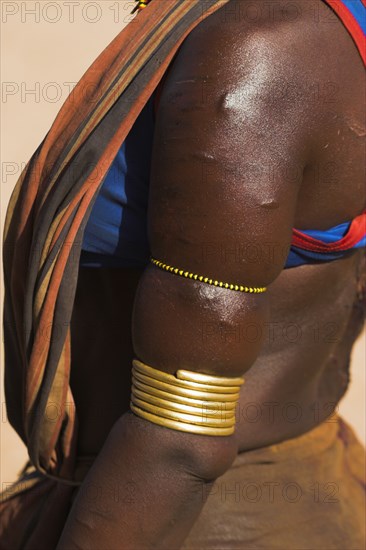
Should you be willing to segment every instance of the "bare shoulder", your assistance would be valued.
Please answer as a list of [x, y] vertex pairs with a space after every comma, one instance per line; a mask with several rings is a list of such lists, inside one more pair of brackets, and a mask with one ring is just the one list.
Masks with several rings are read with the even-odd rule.
[[174, 113], [186, 125], [191, 118], [196, 122], [205, 119], [207, 131], [211, 133], [214, 122], [220, 125], [223, 131], [227, 128], [255, 129], [260, 133], [266, 133], [266, 141], [276, 144], [279, 135], [288, 136], [286, 144], [296, 158], [303, 157], [304, 163], [310, 151], [318, 122], [318, 105], [312, 105], [308, 98], [313, 94], [314, 74], [313, 61], [317, 46], [315, 39], [320, 43], [321, 39], [317, 34], [309, 4], [312, 0], [277, 1], [265, 0], [231, 0], [213, 14], [202, 21], [188, 36], [182, 45], [169, 71], [162, 93], [160, 118], [163, 122], [166, 117], [174, 118]]
[[[293, 65], [297, 56], [305, 51], [307, 42], [312, 42], [314, 38], [308, 35], [312, 26], [312, 16], [307, 4], [312, 3], [312, 0], [295, 0], [290, 3], [284, 0], [230, 0], [210, 16], [201, 21], [185, 40], [180, 50], [174, 67], [176, 71], [180, 69], [185, 70], [201, 69], [202, 74], [209, 74], [210, 70], [215, 70], [218, 77], [229, 75], [234, 79], [241, 76], [243, 71], [247, 72], [254, 60], [257, 66], [258, 61], [263, 61], [271, 73], [278, 72], [278, 68], [283, 73], [287, 72], [286, 59]], [[275, 61], [275, 66], [270, 66]]]
[[344, 82], [344, 94], [348, 96], [352, 80], [362, 83], [364, 74], [362, 62], [351, 37], [331, 8], [322, 0], [246, 0], [230, 0], [210, 16], [203, 20], [188, 36], [181, 47], [169, 79], [169, 83], [201, 83], [202, 98], [208, 97], [234, 87], [241, 90], [242, 96], [248, 95], [271, 100], [271, 111], [276, 103], [281, 108], [281, 99], [287, 102], [297, 99], [296, 108], [307, 107], [303, 100], [311, 99], [319, 88], [328, 88], [322, 91], [329, 95], [332, 91], [327, 83]]
[[[272, 166], [287, 163], [285, 180], [301, 190], [295, 221], [297, 227], [327, 227], [355, 217], [365, 201], [363, 186], [364, 95], [365, 73], [361, 57], [349, 33], [330, 7], [322, 0], [231, 0], [199, 24], [184, 41], [172, 65], [163, 89], [158, 124], [164, 131], [166, 152], [171, 154], [171, 147], [179, 143], [182, 147], [194, 138], [196, 144], [203, 141], [208, 161], [213, 154], [219, 160], [238, 165], [238, 151], [245, 152], [253, 164], [255, 158]], [[327, 174], [328, 166], [336, 166], [337, 180]], [[320, 185], [316, 176], [320, 171], [327, 171]], [[302, 181], [295, 174], [301, 174], [305, 166], [307, 170]], [[345, 181], [351, 192], [345, 194]], [[329, 192], [334, 200], [329, 205]]]
[[[165, 107], [162, 116], [178, 109], [186, 115], [192, 111], [210, 114], [210, 119], [214, 109], [216, 118], [222, 122], [226, 118], [236, 118], [241, 125], [254, 124], [263, 126], [263, 123], [269, 116], [273, 119], [277, 112], [281, 118], [290, 122], [302, 116], [306, 108], [305, 95], [305, 78], [303, 68], [304, 57], [303, 52], [304, 47], [299, 37], [299, 27], [304, 28], [306, 22], [283, 22], [284, 15], [274, 21], [268, 6], [271, 2], [259, 0], [252, 2], [245, 0], [232, 0], [202, 21], [187, 37], [181, 47], [171, 67], [163, 89], [161, 104]], [[286, 4], [280, 1], [276, 4]]]
[[[230, 2], [198, 25], [183, 43], [169, 71], [161, 96], [155, 130], [149, 201], [149, 232], [153, 255], [169, 259], [173, 265], [184, 265], [192, 271], [218, 273], [222, 280], [240, 280], [244, 265], [247, 281], [273, 280], [283, 268], [284, 254], [289, 245], [300, 185], [311, 147], [311, 125], [316, 116], [309, 117], [307, 104], [303, 99], [301, 82], [303, 78], [301, 53], [295, 53], [293, 44], [300, 41], [290, 24], [273, 24], [264, 19], [255, 23], [231, 17], [229, 10], [242, 3]], [[263, 242], [272, 242], [279, 253], [266, 268], [243, 257], [237, 262], [232, 259], [217, 266], [217, 257], [213, 253], [202, 267], [199, 253], [207, 243], [227, 243], [229, 238], [232, 243], [246, 241], [259, 248]]]

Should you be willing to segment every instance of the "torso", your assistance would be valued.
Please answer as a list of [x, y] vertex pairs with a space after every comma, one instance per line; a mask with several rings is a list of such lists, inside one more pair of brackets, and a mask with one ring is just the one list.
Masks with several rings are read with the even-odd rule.
[[[307, 265], [285, 270], [270, 287], [270, 319], [264, 330], [264, 342], [260, 355], [246, 376], [246, 384], [238, 410], [237, 436], [240, 450], [260, 447], [301, 434], [330, 416], [347, 388], [351, 348], [362, 327], [365, 308], [365, 251], [359, 250], [340, 260], [317, 265]], [[296, 32], [309, 42], [305, 47], [307, 56], [299, 55], [299, 62], [314, 87], [315, 111], [321, 109], [316, 142], [309, 153], [309, 161], [303, 177], [294, 226], [299, 229], [326, 228], [354, 218], [365, 208], [366, 194], [364, 186], [363, 157], [365, 131], [363, 109], [364, 67], [354, 44], [345, 28], [320, 0], [295, 0], [302, 16], [296, 23]], [[72, 368], [71, 383], [79, 418], [79, 454], [98, 454], [113, 424], [129, 407], [131, 361], [133, 357], [130, 329], [134, 295], [142, 269], [81, 268], [72, 323]], [[194, 47], [202, 25], [216, 25], [222, 16], [219, 10], [197, 28], [172, 63], [189, 63], [189, 49]], [[236, 41], [239, 34], [234, 27], [242, 23], [233, 17], [232, 24], [226, 26], [220, 41]], [[241, 338], [258, 338], [255, 328], [243, 326]], [[313, 22], [312, 7], [319, 9], [319, 15], [324, 24]], [[264, 9], [268, 2], [260, 0], [256, 3]], [[207, 74], [211, 68], [205, 66], [202, 70]]]

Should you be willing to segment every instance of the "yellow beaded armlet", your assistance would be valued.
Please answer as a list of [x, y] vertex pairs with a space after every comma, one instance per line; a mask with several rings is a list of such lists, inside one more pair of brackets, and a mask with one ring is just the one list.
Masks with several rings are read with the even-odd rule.
[[195, 280], [212, 285], [218, 287], [241, 292], [252, 293], [263, 293], [268, 289], [265, 287], [251, 287], [235, 284], [222, 282], [211, 278], [189, 272], [184, 270], [180, 268], [173, 267], [162, 262], [152, 257], [150, 258], [151, 262], [159, 268], [171, 273], [187, 278]]
[[137, 11], [139, 12], [146, 7], [150, 0], [135, 0], [137, 3], [131, 12], [131, 14], [135, 13]]

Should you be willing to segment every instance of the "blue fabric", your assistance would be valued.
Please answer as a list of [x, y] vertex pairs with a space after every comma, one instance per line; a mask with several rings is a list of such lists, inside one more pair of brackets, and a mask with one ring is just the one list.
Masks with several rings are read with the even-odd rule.
[[352, 14], [362, 29], [365, 34], [366, 32], [366, 21], [365, 8], [363, 5], [361, 0], [342, 0], [342, 2], [348, 9]]
[[328, 262], [335, 260], [340, 259], [345, 256], [347, 252], [336, 252], [328, 254], [324, 254], [315, 252], [302, 250], [297, 248], [291, 247], [286, 263], [284, 267], [286, 269], [302, 265], [313, 264]]
[[330, 243], [334, 243], [338, 241], [345, 236], [350, 226], [350, 222], [346, 222], [333, 227], [326, 230], [299, 230], [304, 234], [328, 244]]
[[[341, 258], [347, 254], [350, 250], [335, 252], [317, 252], [301, 249], [291, 245], [290, 251], [284, 268], [296, 267], [300, 265], [311, 263], [315, 263], [336, 260]], [[325, 230], [301, 230], [302, 233], [321, 241], [327, 244], [336, 242], [346, 235], [351, 222], [346, 222]], [[366, 235], [351, 249], [366, 247]]]
[[153, 103], [155, 94], [153, 94], [141, 112], [123, 143], [106, 176], [94, 204], [84, 232], [80, 262], [81, 266], [96, 267], [108, 266], [127, 267], [142, 267], [148, 263], [150, 255], [147, 232], [147, 212], [151, 159], [154, 128], [154, 107]]
[[286, 261], [285, 269], [295, 267], [302, 265], [329, 262], [335, 260], [340, 259], [350, 252], [349, 251], [335, 252], [325, 254], [316, 252], [303, 250], [298, 248], [291, 247], [290, 252]]

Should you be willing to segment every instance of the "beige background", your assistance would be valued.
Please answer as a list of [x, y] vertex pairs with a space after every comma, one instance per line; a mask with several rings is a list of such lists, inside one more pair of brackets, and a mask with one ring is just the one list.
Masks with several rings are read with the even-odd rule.
[[[120, 0], [91, 2], [84, 0], [71, 2], [62, 1], [20, 2], [1, 2], [1, 75], [2, 85], [1, 108], [1, 232], [3, 227], [7, 202], [22, 168], [41, 141], [69, 92], [90, 64], [101, 51], [128, 22], [132, 18], [129, 14], [134, 5], [134, 1]], [[355, 346], [352, 362], [352, 382], [349, 390], [339, 410], [355, 428], [360, 440], [365, 440], [365, 332]], [[19, 469], [23, 465], [26, 455], [23, 445], [7, 421], [2, 391], [1, 396], [1, 411], [0, 440], [1, 448], [0, 479], [3, 486], [14, 480]]]

